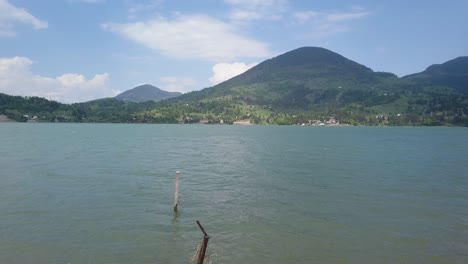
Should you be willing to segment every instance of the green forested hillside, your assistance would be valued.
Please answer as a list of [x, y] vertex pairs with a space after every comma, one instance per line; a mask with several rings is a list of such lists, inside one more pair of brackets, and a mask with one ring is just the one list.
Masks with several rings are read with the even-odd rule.
[[446, 62], [442, 64], [437, 64], [429, 66], [425, 71], [403, 77], [403, 79], [408, 80], [419, 83], [425, 85], [430, 85], [447, 86], [452, 87], [463, 93], [468, 94], [468, 56], [464, 56]]
[[448, 77], [441, 82], [431, 81], [422, 81], [419, 74], [400, 78], [391, 73], [375, 72], [368, 68], [331, 51], [322, 48], [304, 47], [286, 53], [261, 63], [242, 74], [215, 86], [159, 102], [132, 103], [114, 99], [103, 99], [85, 103], [67, 105], [38, 98], [23, 98], [0, 95], [0, 112], [15, 120], [26, 121], [23, 115], [36, 116], [41, 121], [78, 122], [138, 122], [161, 123], [191, 123], [201, 121], [211, 123], [231, 123], [237, 120], [248, 119], [257, 124], [305, 124], [337, 118], [341, 123], [356, 125], [446, 125], [468, 126], [468, 97], [462, 88], [467, 86], [463, 77], [466, 70], [463, 65], [466, 59], [457, 59], [440, 66], [430, 66], [423, 76], [428, 76], [427, 71], [441, 73], [445, 76], [459, 76], [453, 80]]
[[170, 92], [164, 91], [154, 86], [147, 84], [143, 84], [121, 93], [115, 97], [116, 99], [127, 102], [140, 102], [155, 101], [159, 101], [179, 96], [182, 93], [176, 92]]
[[97, 100], [85, 103], [71, 104], [64, 104], [37, 97], [29, 97], [11, 96], [0, 93], [0, 113], [5, 115], [11, 119], [21, 122], [31, 121], [44, 122], [128, 122], [132, 121], [133, 113], [145, 109], [152, 103], [127, 103], [111, 98]]
[[31, 97], [11, 96], [4, 94], [0, 93], [0, 114], [3, 114], [7, 116], [11, 119], [18, 121], [27, 121], [28, 117], [25, 115], [31, 114], [32, 116], [36, 115], [40, 115], [42, 120], [50, 121], [54, 119], [53, 113], [61, 111], [68, 108], [68, 106], [62, 104], [54, 101], [50, 101], [46, 99], [37, 97]]
[[263, 62], [244, 73], [229, 80], [210, 88], [205, 89], [201, 91], [184, 95], [179, 99], [195, 100], [211, 98], [234, 97], [250, 97], [260, 103], [274, 103], [284, 101], [284, 96], [291, 97], [297, 97], [307, 95], [308, 91], [331, 89], [366, 89], [380, 83], [380, 79], [393, 78], [397, 78], [394, 74], [374, 73], [371, 69], [349, 60], [338, 54], [322, 48], [306, 47], [294, 50], [269, 60]]
[[241, 109], [243, 114], [242, 118], [251, 118], [260, 123], [302, 123], [312, 119], [325, 119], [329, 117], [335, 117], [346, 123], [355, 124], [390, 124], [429, 125], [466, 122], [467, 100], [465, 95], [447, 85], [437, 86], [399, 78], [392, 73], [374, 72], [368, 68], [331, 51], [321, 48], [305, 47], [291, 51], [272, 59], [263, 62], [244, 73], [218, 85], [198, 92], [187, 93], [175, 100], [179, 102], [195, 102], [220, 105], [222, 102], [229, 106], [226, 112], [216, 113], [216, 115], [225, 116], [234, 109]]

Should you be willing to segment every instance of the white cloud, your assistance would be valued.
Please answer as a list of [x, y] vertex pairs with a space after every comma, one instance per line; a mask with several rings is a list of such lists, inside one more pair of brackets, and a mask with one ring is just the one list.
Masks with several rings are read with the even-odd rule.
[[105, 0], [67, 0], [70, 2], [78, 2], [91, 4], [104, 3], [107, 1]]
[[317, 36], [321, 36], [333, 34], [339, 32], [347, 31], [350, 29], [349, 24], [352, 21], [364, 18], [370, 15], [372, 13], [360, 7], [355, 7], [348, 11], [321, 11], [309, 10], [297, 12], [293, 13], [293, 17], [296, 23], [301, 24], [306, 24], [313, 33]]
[[387, 50], [387, 48], [382, 46], [380, 46], [375, 49], [377, 53], [385, 53]]
[[363, 18], [371, 14], [370, 12], [364, 10], [358, 9], [359, 10], [355, 10], [348, 12], [343, 12], [331, 13], [326, 16], [327, 20], [331, 22], [340, 22], [358, 19]]
[[307, 11], [302, 11], [296, 12], [294, 13], [294, 17], [298, 23], [304, 23], [310, 20], [315, 19], [319, 17], [320, 13], [315, 11], [309, 10]]
[[0, 0], [0, 37], [13, 37], [17, 35], [14, 29], [14, 25], [18, 23], [31, 25], [35, 29], [43, 29], [48, 27], [48, 23], [44, 21], [38, 19], [29, 13], [24, 9], [16, 7], [8, 2], [7, 0]]
[[225, 2], [233, 7], [231, 11], [229, 16], [232, 21], [237, 22], [248, 22], [248, 21], [264, 19], [271, 20], [276, 20], [281, 19], [283, 15], [288, 9], [289, 5], [287, 0], [225, 0]]
[[173, 92], [180, 92], [184, 93], [195, 90], [198, 83], [197, 81], [191, 78], [181, 77], [168, 76], [164, 77], [161, 77], [160, 80], [162, 82], [161, 89], [166, 91]]
[[182, 15], [171, 19], [161, 18], [153, 20], [122, 24], [113, 23], [103, 24], [102, 27], [106, 30], [120, 34], [136, 42], [144, 45], [149, 48], [156, 50], [167, 56], [186, 59], [197, 58], [206, 59], [216, 61], [229, 61], [241, 57], [267, 57], [271, 54], [266, 44], [243, 35], [239, 32], [236, 27], [211, 17], [203, 15], [192, 15], [186, 16]]
[[129, 3], [128, 16], [129, 19], [134, 19], [138, 17], [140, 17], [145, 14], [151, 13], [156, 9], [160, 7], [163, 4], [164, 0], [155, 0], [147, 1], [148, 0], [141, 2], [133, 1]]
[[331, 23], [331, 22], [336, 23], [348, 21], [363, 18], [371, 14], [372, 13], [362, 8], [356, 7], [349, 11], [340, 12], [336, 11], [316, 11], [312, 10], [302, 11], [294, 13], [294, 18], [300, 23], [312, 22]]
[[15, 57], [11, 58], [0, 58], [0, 92], [12, 95], [33, 96], [43, 97], [67, 103], [87, 101], [105, 97], [114, 96], [121, 91], [111, 89], [109, 77], [108, 73], [100, 74], [96, 74], [92, 79], [88, 79], [84, 76], [79, 74], [64, 74], [54, 78], [37, 75], [31, 71], [33, 61], [25, 57]]
[[212, 69], [213, 73], [213, 76], [209, 78], [209, 81], [214, 85], [220, 83], [240, 74], [257, 65], [257, 63], [247, 64], [241, 62], [237, 62], [235, 63], [219, 63], [214, 65]]

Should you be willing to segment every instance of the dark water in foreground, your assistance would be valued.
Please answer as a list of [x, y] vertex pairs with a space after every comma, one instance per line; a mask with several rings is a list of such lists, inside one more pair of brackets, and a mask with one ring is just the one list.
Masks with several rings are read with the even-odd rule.
[[[468, 263], [468, 130], [461, 128], [416, 128], [225, 126], [74, 124], [8, 124], [0, 124], [0, 263], [188, 263], [202, 237], [194, 221], [199, 218], [212, 238], [209, 245], [210, 263]], [[180, 201], [180, 215], [175, 218], [172, 209], [175, 170], [181, 170]]]

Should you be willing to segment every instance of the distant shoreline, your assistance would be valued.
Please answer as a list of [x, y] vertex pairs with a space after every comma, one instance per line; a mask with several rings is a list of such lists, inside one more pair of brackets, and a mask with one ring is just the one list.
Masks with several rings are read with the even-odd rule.
[[17, 122], [15, 121], [10, 119], [6, 116], [4, 115], [0, 115], [0, 122]]
[[320, 125], [309, 125], [303, 126], [296, 124], [289, 125], [267, 124], [254, 124], [252, 123], [248, 125], [224, 124], [214, 124], [192, 123], [183, 124], [177, 123], [123, 123], [101, 122], [39, 122], [19, 122], [10, 119], [4, 115], [0, 115], [0, 123], [13, 123], [18, 124], [25, 123], [32, 124], [30, 123], [43, 124], [98, 124], [113, 124], [117, 125], [121, 124], [130, 125], [187, 125], [191, 126], [195, 125], [214, 126], [224, 126], [247, 127], [264, 126], [287, 127], [376, 127], [389, 128], [393, 127], [408, 128], [467, 128], [463, 126], [402, 126], [398, 126], [380, 125], [376, 126], [366, 125], [352, 125], [348, 124], [330, 125], [318, 126]]

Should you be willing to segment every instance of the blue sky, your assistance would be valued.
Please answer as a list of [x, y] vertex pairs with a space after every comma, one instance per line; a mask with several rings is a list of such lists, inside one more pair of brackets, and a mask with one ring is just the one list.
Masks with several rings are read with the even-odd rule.
[[468, 0], [436, 1], [413, 1], [339, 0], [317, 1], [269, 0], [202, 0], [198, 1], [168, 0], [62, 0], [35, 1], [31, 0], [0, 0], [0, 92], [15, 95], [35, 95], [68, 103], [85, 101], [114, 95], [142, 83], [150, 83], [165, 90], [186, 92], [211, 86], [242, 72], [264, 60], [301, 46], [321, 46], [378, 71], [392, 72], [400, 76], [422, 71], [429, 65], [468, 55]]

